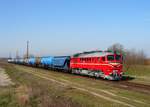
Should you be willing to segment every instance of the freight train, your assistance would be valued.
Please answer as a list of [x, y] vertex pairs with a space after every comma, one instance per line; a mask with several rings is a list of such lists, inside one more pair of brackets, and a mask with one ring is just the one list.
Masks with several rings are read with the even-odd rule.
[[114, 51], [91, 51], [89, 52], [85, 52], [76, 54], [72, 56], [54, 56], [40, 57], [22, 58], [9, 59], [8, 62], [11, 63], [20, 64], [25, 65], [38, 67], [47, 68], [54, 70], [58, 70], [61, 71], [75, 74], [91, 76], [92, 77], [101, 78], [109, 80], [121, 80], [123, 73], [123, 58], [122, 54]]

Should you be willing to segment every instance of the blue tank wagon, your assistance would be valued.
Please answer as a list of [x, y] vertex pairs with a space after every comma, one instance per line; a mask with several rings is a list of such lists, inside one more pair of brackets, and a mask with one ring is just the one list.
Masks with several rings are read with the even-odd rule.
[[40, 64], [42, 67], [47, 68], [51, 68], [52, 66], [53, 57], [49, 56], [45, 57], [41, 57]]
[[36, 58], [34, 57], [32, 57], [28, 59], [28, 65], [34, 66], [36, 61]]

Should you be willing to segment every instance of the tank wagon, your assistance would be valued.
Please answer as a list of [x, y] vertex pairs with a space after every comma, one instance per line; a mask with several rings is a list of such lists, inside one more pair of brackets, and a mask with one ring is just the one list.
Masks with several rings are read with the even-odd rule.
[[31, 66], [34, 66], [36, 61], [36, 58], [34, 57], [32, 57], [28, 59], [27, 64]]
[[45, 68], [51, 68], [52, 66], [53, 57], [49, 56], [45, 57], [41, 57], [40, 61], [40, 65]]
[[76, 54], [72, 56], [55, 56], [39, 57], [35, 57], [22, 59], [18, 59], [8, 60], [8, 62], [13, 63], [26, 65], [38, 67], [47, 68], [54, 70], [56, 70], [75, 74], [86, 75], [94, 77], [106, 79], [111, 80], [119, 80], [122, 78], [123, 72], [123, 58], [122, 54], [116, 52], [110, 51], [91, 51], [89, 52], [85, 52]]
[[8, 58], [8, 63], [14, 63], [14, 59], [10, 58]]

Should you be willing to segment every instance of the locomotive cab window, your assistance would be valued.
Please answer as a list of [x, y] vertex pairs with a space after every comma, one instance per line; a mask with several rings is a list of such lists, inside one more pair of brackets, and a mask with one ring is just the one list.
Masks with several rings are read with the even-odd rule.
[[121, 60], [121, 56], [120, 55], [116, 55], [116, 60], [119, 61]]
[[113, 61], [115, 59], [114, 56], [115, 55], [108, 55], [107, 58], [108, 61]]

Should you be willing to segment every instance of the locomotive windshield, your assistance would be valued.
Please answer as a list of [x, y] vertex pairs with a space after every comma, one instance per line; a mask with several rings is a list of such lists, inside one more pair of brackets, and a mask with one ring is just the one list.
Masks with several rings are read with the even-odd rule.
[[121, 56], [120, 55], [116, 55], [116, 60], [119, 61], [121, 60]]
[[121, 55], [115, 55], [117, 56], [113, 55], [108, 55], [107, 58], [108, 61], [115, 61], [113, 60], [120, 61], [121, 59]]
[[113, 61], [115, 59], [114, 56], [115, 55], [108, 55], [107, 58], [108, 61]]

